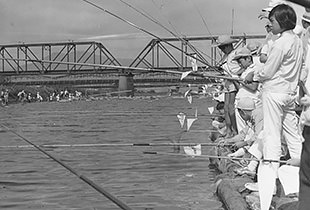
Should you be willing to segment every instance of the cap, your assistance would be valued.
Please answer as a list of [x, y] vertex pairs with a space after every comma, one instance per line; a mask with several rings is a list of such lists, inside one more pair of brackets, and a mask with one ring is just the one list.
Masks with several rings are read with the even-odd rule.
[[248, 97], [242, 97], [244, 98], [240, 98], [237, 102], [237, 106], [235, 106], [239, 109], [246, 110], [254, 110], [255, 108], [255, 103], [252, 98]]
[[242, 57], [247, 57], [252, 55], [251, 51], [246, 47], [241, 47], [243, 48], [238, 48], [235, 52], [235, 56], [234, 54], [233, 60], [237, 60]]

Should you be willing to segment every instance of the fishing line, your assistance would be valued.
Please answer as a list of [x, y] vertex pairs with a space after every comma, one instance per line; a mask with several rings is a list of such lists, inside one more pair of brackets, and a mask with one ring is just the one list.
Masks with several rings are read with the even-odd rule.
[[163, 155], [180, 156], [187, 157], [204, 158], [202, 159], [211, 158], [226, 159], [235, 160], [239, 160], [254, 161], [271, 162], [282, 163], [286, 164], [288, 162], [286, 161], [281, 160], [263, 159], [252, 158], [238, 157], [221, 156], [213, 155], [195, 155], [191, 156], [186, 154], [174, 153], [157, 152], [155, 151], [146, 151], [142, 153], [144, 154], [157, 155]]
[[101, 10], [106, 13], [126, 23], [143, 32], [163, 42], [164, 42], [170, 46], [182, 52], [186, 55], [197, 60], [206, 65], [212, 69], [216, 71], [220, 71], [218, 69], [212, 66], [208, 63], [203, 61], [203, 60], [196, 58], [194, 56], [189, 53], [185, 52], [181, 49], [165, 40], [162, 39], [158, 36], [144, 29], [129, 21], [99, 6], [87, 0], [81, 0], [84, 2], [92, 6], [97, 8], [97, 9]]
[[210, 31], [205, 20], [196, 4], [192, 1], [194, 0], [190, 0], [194, 8], [195, 8], [199, 15], [202, 21], [210, 36], [213, 36]]
[[47, 156], [62, 166], [80, 179], [86, 183], [110, 200], [122, 209], [125, 210], [132, 210], [128, 205], [124, 203], [113, 195], [108, 192], [100, 186], [79, 172], [56, 157], [39, 146], [33, 143], [29, 140], [13, 130], [6, 126], [2, 124], [0, 124], [0, 126], [4, 127], [7, 130], [11, 132], [22, 139], [22, 140], [26, 142]]
[[[96, 64], [84, 63], [70, 62], [56, 61], [40, 60], [26, 59], [22, 59], [6, 58], [0, 57], [0, 60], [10, 60], [23, 61], [27, 61], [35, 63], [35, 62], [42, 63], [55, 63], [59, 64], [76, 65], [86, 66], [97, 67], [101, 67], [118, 69], [133, 70], [148, 72], [160, 72], [176, 74], [182, 75], [184, 72], [179, 71], [165, 70], [147, 68], [133, 67], [116, 66], [112, 65]], [[213, 75], [207, 74], [194, 72], [190, 72], [189, 76], [190, 75], [195, 77], [195, 76], [207, 79], [211, 78], [222, 79], [230, 80], [235, 81], [243, 81], [243, 80], [239, 78], [229, 77], [231, 76]]]
[[[49, 144], [37, 145], [38, 147], [43, 148], [68, 148], [89, 147], [149, 147], [178, 146], [195, 146], [199, 144], [199, 145], [204, 146], [218, 146], [218, 144], [216, 143], [203, 143], [195, 142], [197, 143], [190, 142], [188, 143], [97, 143], [91, 144], [87, 143], [83, 144]], [[0, 148], [36, 148], [35, 146], [31, 145], [9, 145], [5, 146], [0, 146]], [[232, 144], [224, 144], [221, 146], [232, 146]]]
[[[154, 18], [150, 18], [146, 16], [149, 19], [153, 22], [154, 22], [159, 25], [166, 30], [173, 36], [177, 38], [182, 42], [184, 42], [202, 59], [206, 62], [208, 61], [200, 54], [206, 55], [209, 59], [211, 59], [213, 58], [202, 51], [193, 46], [189, 41], [183, 38], [182, 37], [180, 33], [178, 33], [176, 29], [171, 22], [165, 15], [161, 14], [163, 16], [166, 18], [170, 26], [174, 29], [175, 33], [173, 32], [163, 25], [158, 21]], [[152, 0], [153, 4], [156, 6], [157, 6], [155, 2]], [[128, 5], [129, 4], [122, 1], [124, 0], [119, 0], [126, 4]], [[141, 14], [140, 11], [135, 10], [138, 12]], [[141, 15], [145, 16], [144, 14]], [[161, 12], [161, 7], [160, 10]]]

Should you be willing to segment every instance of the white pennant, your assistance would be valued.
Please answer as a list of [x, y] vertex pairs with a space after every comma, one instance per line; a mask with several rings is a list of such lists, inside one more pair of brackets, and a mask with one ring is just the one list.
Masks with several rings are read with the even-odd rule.
[[213, 114], [214, 110], [214, 107], [208, 107], [208, 110], [210, 114]]
[[188, 102], [191, 104], [192, 102], [192, 97], [193, 96], [189, 95], [187, 97]]
[[182, 80], [189, 75], [192, 71], [186, 71], [188, 72], [183, 72], [181, 76], [181, 80]]
[[189, 131], [189, 130], [192, 125], [197, 119], [198, 118], [193, 118], [195, 119], [187, 119], [187, 131]]
[[201, 144], [199, 144], [195, 146], [185, 146], [183, 147], [185, 154], [189, 155], [193, 157], [196, 156], [200, 156], [202, 153], [201, 148]]
[[194, 56], [195, 58], [189, 57], [191, 58], [189, 58], [191, 63], [192, 69], [194, 72], [198, 70], [197, 61], [196, 59], [197, 55], [195, 54]]
[[178, 119], [180, 123], [182, 129], [184, 126], [186, 115], [184, 113], [180, 112], [177, 116]]
[[195, 118], [198, 118], [198, 111], [196, 107], [195, 114]]
[[187, 97], [188, 95], [192, 90], [191, 89], [187, 90], [184, 94], [184, 97]]

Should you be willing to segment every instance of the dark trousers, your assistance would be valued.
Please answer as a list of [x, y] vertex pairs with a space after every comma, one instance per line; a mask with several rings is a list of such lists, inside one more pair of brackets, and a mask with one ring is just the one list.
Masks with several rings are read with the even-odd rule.
[[303, 136], [305, 140], [303, 144], [301, 157], [300, 168], [299, 177], [300, 175], [300, 179], [299, 200], [299, 205], [298, 210], [309, 210], [310, 208], [310, 126], [305, 126], [303, 132]]

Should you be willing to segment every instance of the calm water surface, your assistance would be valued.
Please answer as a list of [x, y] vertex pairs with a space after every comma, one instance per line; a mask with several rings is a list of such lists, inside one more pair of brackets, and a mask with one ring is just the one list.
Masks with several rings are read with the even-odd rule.
[[[52, 102], [48, 103], [17, 104], [1, 108], [1, 123], [36, 144], [88, 144], [109, 143], [113, 144], [122, 143], [157, 143], [170, 142], [179, 138], [181, 142], [208, 142], [207, 136], [210, 134], [196, 131], [210, 128], [210, 117], [206, 108], [211, 105], [211, 100], [207, 98], [194, 98], [193, 103], [189, 104], [184, 98], [141, 99], [106, 99], [98, 101], [82, 101], [63, 103]], [[214, 170], [209, 167], [209, 160], [189, 157], [166, 155], [146, 155], [142, 151], [173, 152], [173, 147], [130, 147], [93, 147], [51, 148], [46, 150], [90, 179], [121, 200], [133, 209], [158, 210], [221, 210], [222, 206], [214, 194], [213, 180], [216, 174]], [[0, 157], [1, 161], [0, 180], [0, 209], [18, 210], [25, 209], [34, 209], [65, 210], [69, 209], [112, 210], [120, 209], [116, 205], [55, 162], [33, 148], [22, 148], [2, 147], [13, 145], [27, 145], [22, 139], [4, 128], [0, 128]], [[180, 112], [186, 113], [188, 117], [194, 117], [196, 108], [198, 112], [198, 119], [190, 129], [195, 131], [180, 134], [181, 128], [176, 116]], [[207, 154], [209, 148], [203, 148], [203, 154]]]

